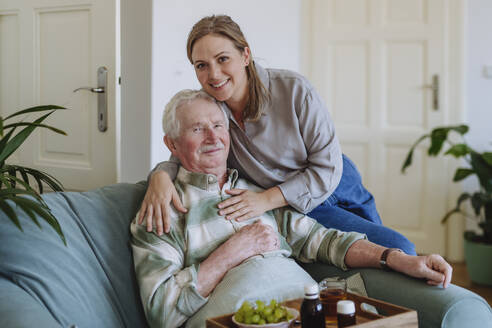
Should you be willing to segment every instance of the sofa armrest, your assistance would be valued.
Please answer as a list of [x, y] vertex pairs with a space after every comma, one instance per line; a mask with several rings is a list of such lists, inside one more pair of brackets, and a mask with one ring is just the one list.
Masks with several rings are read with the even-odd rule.
[[326, 277], [335, 276], [348, 277], [360, 271], [369, 297], [417, 310], [419, 320], [419, 327], [444, 327], [448, 328], [461, 327], [492, 327], [492, 309], [482, 297], [468, 290], [452, 284], [446, 289], [427, 285], [423, 280], [412, 278], [399, 273], [373, 269], [359, 269], [344, 271], [326, 264], [300, 264], [317, 282]]
[[54, 327], [62, 327], [54, 319], [48, 310], [32, 296], [20, 287], [8, 280], [0, 278], [0, 327], [15, 327], [19, 328], [40, 327], [45, 327], [49, 328]]

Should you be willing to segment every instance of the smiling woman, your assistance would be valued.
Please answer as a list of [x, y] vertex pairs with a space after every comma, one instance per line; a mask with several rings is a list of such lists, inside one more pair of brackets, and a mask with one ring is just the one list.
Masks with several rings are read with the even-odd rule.
[[198, 80], [203, 87], [205, 91], [219, 101], [227, 101], [228, 105], [231, 109], [235, 118], [244, 128], [243, 117], [244, 115], [243, 110], [246, 106], [247, 100], [248, 82], [246, 70], [244, 68], [249, 65], [250, 51], [246, 46], [242, 51], [235, 48], [232, 42], [225, 38], [214, 34], [209, 34], [198, 40], [194, 45], [191, 60], [194, 66]]

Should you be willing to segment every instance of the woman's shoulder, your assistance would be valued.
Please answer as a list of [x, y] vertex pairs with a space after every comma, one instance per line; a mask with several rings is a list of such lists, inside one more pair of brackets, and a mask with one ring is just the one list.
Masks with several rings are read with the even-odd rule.
[[307, 89], [312, 89], [312, 85], [306, 77], [299, 73], [295, 71], [286, 69], [268, 68], [266, 70], [268, 73], [269, 79], [271, 83], [293, 86], [300, 88]]

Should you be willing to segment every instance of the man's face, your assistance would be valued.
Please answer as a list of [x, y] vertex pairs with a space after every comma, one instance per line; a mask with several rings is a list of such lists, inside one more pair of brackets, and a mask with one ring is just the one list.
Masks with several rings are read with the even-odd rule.
[[229, 134], [226, 125], [225, 118], [223, 113], [217, 104], [205, 99], [198, 98], [188, 103], [183, 104], [178, 109], [176, 115], [180, 123], [179, 137], [172, 139], [166, 136], [164, 140], [166, 144], [173, 154], [180, 159], [182, 166], [189, 171], [211, 174], [225, 174], [227, 158], [230, 144]]

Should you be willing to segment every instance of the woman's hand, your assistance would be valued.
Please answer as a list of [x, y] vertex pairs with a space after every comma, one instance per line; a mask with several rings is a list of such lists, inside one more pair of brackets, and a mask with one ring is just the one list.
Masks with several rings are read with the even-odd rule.
[[282, 193], [278, 187], [274, 187], [259, 193], [244, 189], [236, 189], [226, 190], [226, 193], [234, 196], [218, 204], [220, 215], [225, 215], [227, 220], [235, 220], [239, 222], [255, 217], [259, 216], [269, 210], [287, 205], [287, 203]]
[[181, 212], [186, 213], [187, 209], [183, 207], [173, 183], [168, 174], [164, 171], [156, 171], [151, 175], [149, 185], [139, 211], [138, 224], [142, 224], [145, 217], [148, 232], [151, 232], [153, 227], [152, 220], [154, 219], [158, 235], [162, 235], [163, 229], [167, 234], [170, 229], [170, 212], [171, 210], [170, 205], [171, 201], [176, 209]]

